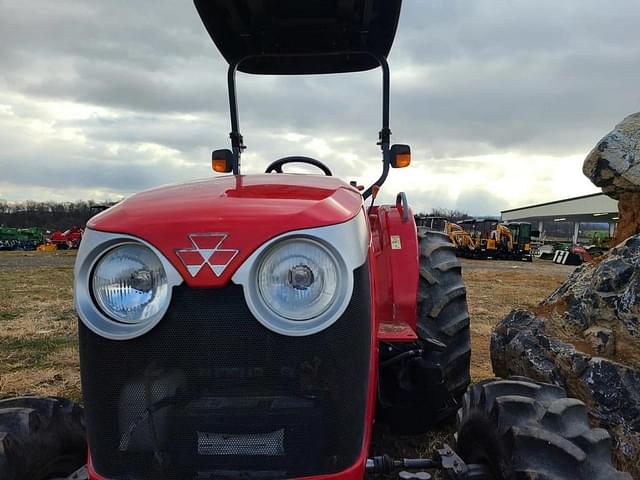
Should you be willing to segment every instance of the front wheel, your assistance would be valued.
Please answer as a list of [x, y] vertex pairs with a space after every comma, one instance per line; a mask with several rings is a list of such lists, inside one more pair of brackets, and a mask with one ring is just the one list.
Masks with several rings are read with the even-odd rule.
[[465, 288], [462, 276], [461, 266], [455, 254], [455, 248], [446, 234], [434, 231], [426, 230], [421, 235], [419, 244], [420, 254], [420, 270], [417, 311], [417, 333], [419, 337], [435, 338], [446, 345], [446, 350], [437, 354], [438, 360], [442, 368], [447, 389], [455, 401], [461, 398], [470, 382], [470, 363], [471, 353], [469, 316]]
[[631, 480], [631, 476], [615, 469], [611, 462], [611, 441], [608, 432], [602, 428], [590, 428], [585, 404], [576, 399], [567, 398], [564, 389], [550, 384], [539, 383], [523, 377], [512, 377], [505, 380], [498, 379], [486, 380], [470, 388], [464, 396], [462, 408], [458, 412], [457, 454], [468, 464], [481, 464], [489, 467], [494, 480], [529, 479], [572, 480]]
[[86, 459], [86, 444], [82, 408], [72, 401], [54, 397], [43, 398], [33, 397], [21, 397], [0, 401], [0, 480], [47, 480], [70, 475], [83, 465]]

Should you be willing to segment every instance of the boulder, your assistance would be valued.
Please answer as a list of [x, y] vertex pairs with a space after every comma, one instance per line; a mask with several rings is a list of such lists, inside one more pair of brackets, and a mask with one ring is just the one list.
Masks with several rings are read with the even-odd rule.
[[612, 434], [616, 448], [616, 465], [640, 479], [640, 235], [634, 235], [594, 261], [577, 268], [561, 286], [532, 311], [514, 310], [495, 327], [491, 341], [491, 358], [494, 371], [497, 376], [521, 375], [563, 386], [571, 396], [579, 398], [589, 406], [594, 423], [608, 429]]
[[587, 156], [583, 165], [583, 172], [596, 186], [601, 187], [604, 193], [619, 201], [619, 221], [614, 243], [618, 243], [628, 237], [640, 232], [640, 112], [628, 116], [600, 141]]
[[640, 112], [628, 116], [603, 138], [598, 143], [587, 156], [583, 165], [583, 173], [597, 186], [602, 188], [604, 193], [619, 200], [621, 194], [627, 192], [640, 192]]

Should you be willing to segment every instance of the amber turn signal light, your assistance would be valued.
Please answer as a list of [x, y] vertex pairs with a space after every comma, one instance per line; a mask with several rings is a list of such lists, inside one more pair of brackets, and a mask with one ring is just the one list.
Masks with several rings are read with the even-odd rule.
[[231, 151], [227, 149], [222, 150], [217, 150], [213, 152], [212, 157], [212, 168], [215, 172], [220, 173], [230, 173], [232, 170], [232, 160], [233, 156]]
[[390, 164], [392, 168], [403, 168], [409, 166], [411, 162], [411, 156], [410, 145], [396, 144], [391, 147], [390, 152]]

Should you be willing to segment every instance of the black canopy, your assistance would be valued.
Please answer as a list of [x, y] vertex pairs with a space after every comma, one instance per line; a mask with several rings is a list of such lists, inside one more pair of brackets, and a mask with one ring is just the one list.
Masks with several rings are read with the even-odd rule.
[[368, 70], [379, 66], [378, 61], [370, 55], [386, 57], [391, 49], [400, 14], [401, 0], [195, 0], [195, 5], [206, 28], [221, 53], [230, 64], [246, 58], [237, 69], [244, 72], [259, 74], [310, 74], [347, 72]]

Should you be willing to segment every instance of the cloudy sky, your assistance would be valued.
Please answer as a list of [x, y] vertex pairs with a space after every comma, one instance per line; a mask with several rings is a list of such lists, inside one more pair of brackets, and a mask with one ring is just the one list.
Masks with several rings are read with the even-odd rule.
[[[435, 207], [456, 208], [476, 214], [492, 214], [508, 208], [598, 191], [581, 173], [582, 160], [595, 143], [625, 116], [640, 109], [640, 43], [637, 38], [640, 4], [637, 0], [405, 0], [398, 35], [389, 59], [392, 71], [391, 125], [394, 142], [411, 144], [414, 158], [411, 168], [393, 171], [383, 190], [389, 200], [400, 190], [406, 191], [416, 211]], [[0, 200], [42, 200], [115, 199], [152, 186], [211, 175], [210, 150], [228, 147], [229, 124], [224, 60], [211, 42], [190, 0], [0, 0]], [[313, 156], [327, 162], [338, 176], [370, 185], [380, 173], [380, 153], [375, 144], [380, 122], [380, 71], [346, 75], [291, 77], [239, 76], [240, 121], [248, 149], [243, 157], [244, 173], [260, 172], [274, 158], [295, 154]]]

